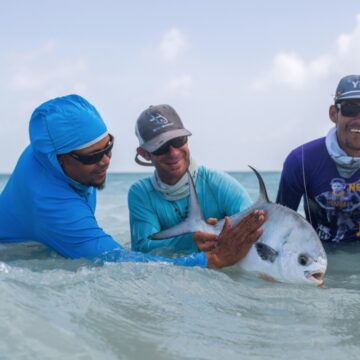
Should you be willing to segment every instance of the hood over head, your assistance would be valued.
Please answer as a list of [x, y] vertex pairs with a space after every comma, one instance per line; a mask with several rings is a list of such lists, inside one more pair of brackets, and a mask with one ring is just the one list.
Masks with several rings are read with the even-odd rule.
[[60, 97], [47, 101], [34, 110], [30, 120], [29, 129], [30, 139], [31, 145], [35, 153], [46, 155], [49, 160], [57, 169], [61, 169], [57, 159], [57, 155], [64, 154], [90, 146], [105, 137], [108, 133], [105, 123], [94, 106], [90, 104], [87, 100], [78, 95], [67, 95], [69, 96]]

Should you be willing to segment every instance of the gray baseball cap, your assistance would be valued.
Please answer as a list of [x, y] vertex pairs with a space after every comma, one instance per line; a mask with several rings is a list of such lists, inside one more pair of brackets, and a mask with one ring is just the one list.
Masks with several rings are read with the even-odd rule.
[[140, 147], [149, 152], [155, 151], [167, 142], [175, 138], [183, 136], [189, 136], [193, 134], [185, 128], [180, 118], [174, 109], [170, 105], [162, 104], [161, 105], [151, 106], [140, 114], [136, 122], [135, 132], [138, 139]]
[[360, 99], [360, 75], [349, 75], [344, 77], [340, 80], [340, 81], [337, 87], [336, 92], [334, 99], [336, 103], [343, 100], [350, 99]]

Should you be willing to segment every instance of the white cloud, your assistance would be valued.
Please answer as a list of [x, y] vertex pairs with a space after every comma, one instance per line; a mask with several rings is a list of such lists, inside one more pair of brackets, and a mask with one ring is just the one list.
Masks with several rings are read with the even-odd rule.
[[12, 73], [10, 76], [9, 85], [11, 89], [16, 91], [29, 90], [45, 90], [51, 88], [65, 88], [70, 90], [80, 88], [84, 89], [87, 86], [81, 81], [81, 77], [86, 73], [87, 67], [86, 63], [81, 59], [71, 59], [63, 60], [57, 52], [56, 45], [52, 40], [44, 44], [40, 47], [27, 52], [13, 54]]
[[357, 17], [357, 23], [354, 29], [351, 33], [347, 34], [341, 34], [337, 39], [337, 52], [336, 57], [334, 63], [334, 68], [347, 73], [359, 73], [360, 51], [360, 14]]
[[176, 60], [181, 53], [187, 48], [188, 44], [186, 39], [184, 35], [180, 30], [176, 28], [172, 28], [163, 35], [161, 42], [159, 47], [161, 56], [164, 60], [168, 61], [172, 61]]
[[297, 54], [293, 52], [289, 53], [282, 52], [276, 55], [273, 64], [272, 68], [267, 76], [264, 76], [255, 80], [252, 87], [257, 90], [265, 90], [274, 86], [282, 86], [294, 89], [300, 89], [308, 85], [310, 81], [326, 77], [329, 74], [332, 61], [327, 55], [323, 55], [307, 63]]
[[169, 87], [172, 92], [178, 95], [183, 96], [185, 97], [190, 96], [192, 88], [193, 80], [191, 76], [189, 75], [183, 75], [178, 77], [171, 80], [169, 84]]
[[314, 60], [305, 61], [302, 56], [294, 52], [286, 52], [282, 51], [275, 55], [271, 69], [266, 74], [254, 80], [253, 85], [253, 89], [261, 91], [278, 86], [296, 89], [301, 89], [312, 84], [320, 79], [327, 78], [333, 76], [337, 78], [350, 73], [359, 73], [360, 51], [360, 15], [358, 15], [356, 25], [354, 29], [351, 33], [339, 35], [335, 42], [335, 49], [330, 53], [317, 56]]
[[340, 54], [345, 54], [348, 52], [351, 41], [351, 36], [347, 34], [343, 34], [339, 36], [337, 40], [338, 49]]
[[306, 70], [306, 66], [304, 62], [297, 54], [293, 53], [287, 53], [283, 52], [276, 55], [273, 64], [272, 69], [268, 76], [261, 78], [257, 79], [254, 84], [255, 88], [260, 90], [268, 88], [272, 84], [283, 85], [292, 87], [296, 88], [302, 86], [305, 80]]
[[308, 75], [309, 77], [309, 75], [317, 79], [318, 78], [324, 78], [328, 76], [330, 72], [332, 63], [331, 57], [327, 55], [323, 55], [309, 62], [308, 67], [308, 72], [307, 70]]

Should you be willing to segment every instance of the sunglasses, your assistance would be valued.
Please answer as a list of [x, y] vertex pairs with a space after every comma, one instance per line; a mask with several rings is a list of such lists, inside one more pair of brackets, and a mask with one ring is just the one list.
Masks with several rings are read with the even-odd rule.
[[167, 142], [162, 146], [158, 149], [152, 152], [151, 154], [157, 156], [162, 155], [167, 154], [171, 145], [174, 148], [179, 148], [186, 144], [188, 139], [187, 136], [181, 136], [183, 137], [178, 137], [171, 140]]
[[345, 102], [344, 103], [340, 103], [336, 104], [336, 107], [340, 110], [342, 115], [346, 117], [355, 117], [359, 115], [360, 111], [360, 104], [357, 104]]
[[114, 144], [114, 138], [110, 133], [109, 135], [110, 140], [104, 149], [89, 154], [83, 155], [78, 155], [74, 153], [68, 153], [68, 155], [85, 165], [89, 165], [97, 163], [102, 159], [105, 154], [109, 157], [111, 156], [111, 152]]

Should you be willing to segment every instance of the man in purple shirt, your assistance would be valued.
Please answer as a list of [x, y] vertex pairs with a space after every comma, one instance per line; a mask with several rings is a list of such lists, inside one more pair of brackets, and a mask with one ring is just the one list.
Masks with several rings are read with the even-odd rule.
[[280, 182], [277, 198], [277, 202], [296, 210], [302, 197], [304, 197], [304, 208], [306, 216], [318, 233], [321, 240], [334, 243], [353, 241], [360, 239], [360, 75], [349, 75], [341, 79], [337, 87], [333, 105], [329, 109], [329, 117], [335, 125], [326, 136], [302, 145], [291, 152], [285, 160]]

